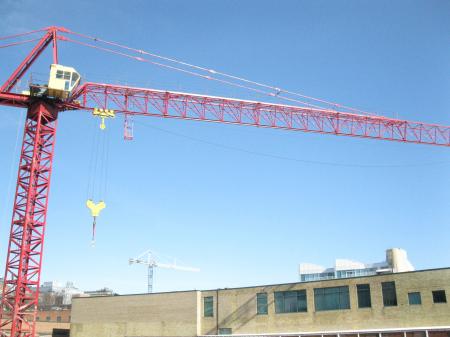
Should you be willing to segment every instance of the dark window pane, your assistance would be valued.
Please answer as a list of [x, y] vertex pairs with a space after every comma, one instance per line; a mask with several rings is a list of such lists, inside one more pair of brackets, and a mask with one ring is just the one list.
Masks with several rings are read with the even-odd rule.
[[62, 79], [63, 77], [63, 71], [59, 70], [57, 70], [56, 74], [56, 78], [58, 79]]
[[425, 331], [413, 331], [409, 332], [406, 332], [406, 337], [426, 337], [426, 335]]
[[342, 287], [316, 288], [314, 290], [315, 307], [316, 311], [330, 310], [345, 309], [349, 309], [350, 307], [349, 290], [348, 286], [340, 286]]
[[429, 331], [429, 337], [450, 337], [450, 331]]
[[296, 291], [291, 291], [275, 292], [275, 312], [278, 313], [301, 312], [306, 312], [307, 308], [306, 291], [304, 290], [300, 290]]
[[391, 333], [383, 333], [382, 332], [381, 337], [404, 337], [404, 336], [403, 332], [393, 332]]
[[218, 330], [219, 335], [231, 335], [232, 333], [232, 329], [230, 328], [219, 328], [219, 332]]
[[267, 293], [258, 293], [257, 296], [257, 314], [268, 314], [268, 306]]
[[410, 306], [411, 305], [420, 305], [421, 303], [421, 296], [420, 292], [410, 292], [412, 293], [408, 293], [408, 298]]
[[445, 303], [447, 302], [446, 297], [445, 290], [435, 290], [437, 291], [432, 291], [433, 298], [433, 302], [436, 303]]
[[382, 288], [383, 300], [384, 306], [397, 306], [397, 300], [395, 282], [382, 282]]
[[209, 297], [204, 297], [204, 317], [213, 317], [214, 310], [213, 309], [213, 297], [211, 296]]
[[357, 286], [358, 306], [360, 308], [370, 308], [371, 306], [371, 300], [370, 285], [368, 284], [360, 284], [358, 285]]

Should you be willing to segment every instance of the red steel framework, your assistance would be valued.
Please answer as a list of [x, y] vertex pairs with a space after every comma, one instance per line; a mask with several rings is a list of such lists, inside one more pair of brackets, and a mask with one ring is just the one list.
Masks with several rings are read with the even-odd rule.
[[52, 42], [54, 63], [58, 63], [58, 51], [57, 47], [58, 33], [69, 32], [66, 28], [50, 27], [42, 30], [46, 32], [26, 58], [0, 88], [0, 105], [28, 108], [21, 153], [8, 249], [3, 290], [0, 311], [0, 328], [2, 336], [27, 337], [34, 337], [36, 313], [38, 302], [42, 257], [50, 183], [58, 112], [65, 110], [91, 110], [95, 107], [111, 109], [126, 115], [138, 115], [203, 121], [339, 135], [431, 145], [450, 146], [450, 127], [446, 126], [401, 120], [377, 116], [369, 116], [331, 110], [266, 103], [226, 98], [105, 84], [89, 83], [80, 86], [68, 101], [63, 101], [46, 97], [34, 97], [11, 92], [15, 85], [47, 46]]
[[94, 83], [85, 83], [73, 94], [73, 98], [80, 101], [84, 109], [93, 109], [93, 107], [109, 108], [127, 115], [139, 115], [245, 125], [250, 126], [309, 132], [367, 138], [412, 143], [446, 146], [450, 146], [450, 127], [446, 126], [375, 116], [361, 115], [327, 109], [319, 109], [267, 103], [185, 93], [173, 92], [150, 89]]

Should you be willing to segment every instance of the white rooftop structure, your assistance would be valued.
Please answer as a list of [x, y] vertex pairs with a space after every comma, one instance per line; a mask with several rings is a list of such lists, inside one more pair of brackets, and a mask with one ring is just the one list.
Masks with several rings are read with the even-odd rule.
[[386, 260], [378, 263], [364, 263], [346, 259], [336, 259], [334, 267], [327, 268], [319, 265], [308, 263], [301, 263], [299, 267], [300, 282], [320, 280], [344, 278], [359, 276], [365, 276], [386, 273], [395, 273], [415, 270], [413, 266], [407, 257], [407, 253], [405, 250], [398, 248], [392, 248], [387, 250], [386, 251]]

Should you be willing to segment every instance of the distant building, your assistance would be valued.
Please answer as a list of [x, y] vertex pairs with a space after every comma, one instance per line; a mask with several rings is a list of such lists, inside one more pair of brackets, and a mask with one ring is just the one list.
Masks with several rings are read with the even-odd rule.
[[336, 259], [334, 267], [329, 268], [321, 267], [323, 266], [307, 263], [301, 263], [299, 269], [300, 281], [303, 282], [323, 280], [344, 278], [360, 276], [366, 276], [389, 273], [396, 273], [401, 272], [414, 271], [414, 267], [407, 258], [407, 253], [405, 250], [398, 248], [394, 248], [386, 250], [386, 260], [378, 263], [364, 263], [343, 259]]
[[71, 309], [61, 309], [59, 310], [38, 310], [36, 317], [36, 336], [46, 337], [49, 336], [53, 336], [55, 329], [64, 329], [69, 331], [70, 327], [70, 321]]
[[92, 291], [86, 291], [84, 292], [85, 296], [78, 296], [81, 297], [89, 297], [108, 296], [112, 296], [117, 295], [113, 290], [106, 287], [101, 289]]
[[66, 308], [71, 305], [72, 297], [83, 294], [83, 291], [79, 290], [78, 288], [74, 287], [73, 282], [68, 282], [64, 285], [63, 283], [55, 281], [51, 281], [49, 282], [45, 282], [40, 286], [39, 303], [39, 308], [42, 310], [46, 310], [62, 308]]

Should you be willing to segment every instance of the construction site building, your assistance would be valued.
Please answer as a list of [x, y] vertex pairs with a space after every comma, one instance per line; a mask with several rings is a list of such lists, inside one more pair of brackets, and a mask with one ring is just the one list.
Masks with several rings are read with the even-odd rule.
[[[291, 334], [298, 336], [303, 334], [339, 336], [346, 334], [362, 337], [380, 337], [388, 331], [395, 331], [403, 337], [410, 333], [412, 337], [450, 337], [450, 268], [427, 270], [318, 281], [202, 291], [189, 291], [87, 298], [74, 298], [72, 310], [71, 337], [176, 336], [191, 336], [237, 334], [249, 334], [287, 336]], [[372, 335], [373, 331], [378, 331], [379, 335]], [[387, 335], [382, 337], [398, 337]]]

